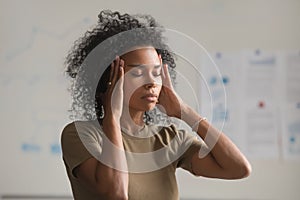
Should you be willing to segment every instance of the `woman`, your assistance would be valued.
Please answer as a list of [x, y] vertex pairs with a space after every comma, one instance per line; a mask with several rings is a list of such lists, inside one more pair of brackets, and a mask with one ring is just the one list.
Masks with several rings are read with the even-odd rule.
[[[85, 120], [72, 122], [65, 127], [62, 133], [62, 148], [64, 161], [75, 199], [165, 199], [179, 199], [175, 173], [176, 168], [180, 167], [198, 176], [227, 179], [237, 179], [246, 177], [250, 174], [251, 168], [247, 160], [235, 145], [221, 132], [216, 129], [206, 120], [180, 99], [172, 87], [172, 81], [175, 77], [174, 73], [175, 63], [172, 55], [163, 41], [162, 29], [151, 16], [133, 16], [126, 14], [122, 15], [118, 12], [102, 11], [99, 15], [99, 22], [95, 28], [77, 41], [67, 58], [67, 72], [75, 81], [72, 89], [73, 101], [73, 116], [83, 116]], [[188, 124], [205, 142], [200, 140], [183, 130], [178, 130], [175, 125], [158, 125], [154, 123], [156, 106], [168, 116], [178, 118]]]

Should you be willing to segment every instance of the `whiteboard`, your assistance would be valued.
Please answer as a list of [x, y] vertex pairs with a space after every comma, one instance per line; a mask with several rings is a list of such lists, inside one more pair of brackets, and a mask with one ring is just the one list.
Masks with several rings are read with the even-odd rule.
[[[300, 39], [300, 28], [298, 24], [300, 20], [300, 1], [224, 1], [220, 0], [206, 1], [181, 1], [177, 0], [157, 1], [144, 1], [142, 6], [140, 1], [106, 1], [102, 0], [85, 2], [63, 1], [47, 1], [43, 2], [34, 0], [22, 1], [10, 0], [0, 0], [1, 39], [0, 54], [0, 80], [1, 102], [0, 108], [1, 126], [0, 154], [3, 159], [1, 166], [0, 194], [1, 198], [16, 196], [43, 196], [63, 198], [71, 196], [71, 190], [62, 161], [60, 147], [60, 134], [63, 127], [69, 120], [67, 111], [70, 104], [70, 98], [66, 91], [68, 84], [63, 73], [63, 65], [64, 59], [73, 42], [96, 22], [99, 11], [106, 8], [131, 13], [147, 13], [152, 15], [162, 24], [168, 28], [177, 30], [186, 34], [200, 43], [209, 51], [239, 51], [246, 48], [273, 50], [299, 49]], [[298, 161], [287, 161], [280, 158], [267, 160], [255, 159], [250, 160], [253, 167], [253, 174], [247, 179], [235, 181], [216, 180], [193, 177], [182, 170], [178, 170], [178, 181], [181, 197], [187, 199], [296, 199], [300, 198], [300, 192], [297, 186], [300, 185], [300, 165]]]

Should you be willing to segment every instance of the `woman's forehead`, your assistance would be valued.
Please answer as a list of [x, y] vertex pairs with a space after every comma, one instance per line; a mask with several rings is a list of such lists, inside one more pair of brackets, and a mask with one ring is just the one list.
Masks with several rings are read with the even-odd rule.
[[159, 70], [161, 69], [161, 65], [160, 63], [158, 64], [132, 64], [126, 65], [125, 63], [125, 72], [127, 72], [131, 70], [136, 70], [134, 69], [139, 70]]
[[150, 67], [157, 68], [161, 67], [161, 66], [160, 62], [159, 64], [128, 64], [125, 66], [139, 68], [143, 68]]
[[142, 48], [136, 49], [127, 53], [120, 57], [129, 64], [136, 64], [134, 65], [141, 64], [157, 64], [158, 61], [158, 64], [160, 60], [156, 51], [153, 47], [144, 47], [146, 48]]

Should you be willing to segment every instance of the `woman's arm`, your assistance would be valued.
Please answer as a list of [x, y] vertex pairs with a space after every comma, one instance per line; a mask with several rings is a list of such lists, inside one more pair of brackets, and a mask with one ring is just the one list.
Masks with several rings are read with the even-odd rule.
[[[123, 147], [122, 138], [121, 134], [120, 129], [117, 124], [111, 123], [104, 123], [103, 130], [108, 138], [115, 146], [119, 148], [119, 151], [114, 151], [107, 145], [103, 145], [102, 152], [107, 152], [109, 155], [105, 156], [106, 158], [109, 156], [110, 163], [115, 163], [116, 169], [110, 167], [103, 164], [95, 158], [91, 158], [87, 160], [77, 167], [74, 172], [77, 177], [79, 181], [86, 185], [86, 187], [91, 189], [91, 191], [97, 194], [104, 199], [127, 199], [128, 181], [128, 173], [125, 171], [127, 167], [126, 160]], [[117, 169], [125, 169], [123, 172]]]
[[180, 99], [173, 89], [170, 76], [168, 71], [168, 67], [165, 63], [162, 70], [162, 77], [163, 85], [159, 100], [160, 104], [158, 106], [162, 106], [167, 115], [172, 117], [176, 117], [184, 121], [192, 127], [194, 128], [195, 123], [197, 125], [195, 130], [204, 141], [206, 145], [202, 146], [199, 153], [196, 152], [192, 160], [192, 168], [195, 175], [218, 178], [231, 179], [243, 178], [249, 175], [251, 171], [251, 166], [245, 157], [227, 136], [223, 133], [215, 128], [205, 120], [202, 120], [198, 125], [196, 122], [199, 122], [202, 117]]
[[223, 133], [212, 126], [208, 121], [204, 120], [199, 120], [203, 118], [193, 110], [193, 109], [186, 105], [181, 105], [181, 116], [183, 116], [183, 120], [192, 127], [193, 125], [195, 128], [195, 130], [198, 134], [205, 142], [206, 146], [202, 146], [199, 152], [195, 153], [192, 160], [192, 169], [195, 175], [209, 177], [227, 179], [236, 179], [243, 178], [249, 176], [251, 170], [251, 166], [248, 161], [245, 157], [231, 140]]
[[[80, 165], [74, 171], [80, 181], [97, 194], [104, 199], [121, 199], [119, 200], [128, 199], [128, 174], [126, 158], [122, 138], [120, 122], [120, 118], [122, 113], [123, 97], [124, 67], [124, 61], [117, 57], [116, 59], [111, 65], [111, 71], [107, 90], [102, 96], [101, 100], [103, 103], [105, 116], [102, 122], [103, 131], [109, 141], [103, 140], [102, 152], [101, 156], [110, 163], [110, 167], [102, 163], [94, 158], [90, 158]], [[111, 145], [106, 145], [110, 142], [113, 143], [116, 148], [111, 148]], [[111, 97], [114, 92], [114, 98]]]

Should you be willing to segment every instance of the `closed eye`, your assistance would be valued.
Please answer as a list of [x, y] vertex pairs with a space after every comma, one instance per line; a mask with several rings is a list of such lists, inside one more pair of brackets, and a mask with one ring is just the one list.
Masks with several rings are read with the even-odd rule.
[[137, 77], [143, 76], [143, 73], [137, 73], [134, 72], [130, 74], [134, 76]]
[[[129, 65], [126, 66], [133, 67], [136, 69], [129, 70], [132, 72], [130, 74], [135, 77], [140, 77], [144, 75], [144, 70], [146, 70], [146, 66], [148, 65], [138, 64], [135, 65], [133, 64]], [[154, 65], [152, 72], [152, 75], [155, 77], [159, 77], [161, 74], [161, 69], [162, 71], [161, 65]]]

